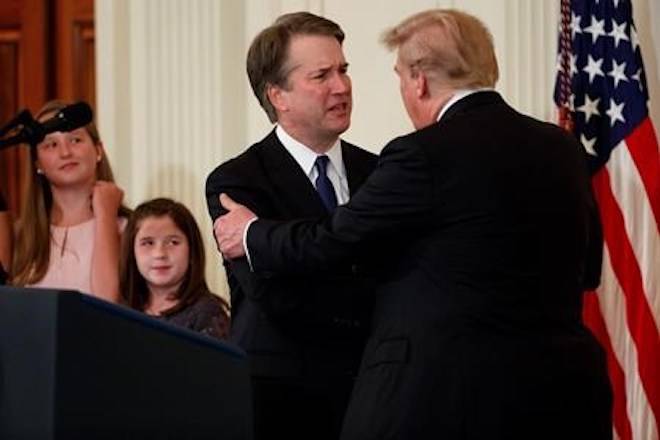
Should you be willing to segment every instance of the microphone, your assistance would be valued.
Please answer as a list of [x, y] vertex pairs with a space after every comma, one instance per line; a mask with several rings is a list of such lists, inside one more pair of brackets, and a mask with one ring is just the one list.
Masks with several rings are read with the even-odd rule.
[[21, 143], [28, 143], [31, 145], [36, 145], [42, 141], [47, 134], [58, 131], [67, 132], [79, 128], [88, 124], [92, 121], [92, 111], [90, 106], [86, 103], [82, 101], [65, 107], [59, 111], [51, 118], [41, 123], [37, 122], [31, 116], [28, 121], [24, 121], [22, 129], [19, 134], [5, 140], [0, 141], [0, 148]]

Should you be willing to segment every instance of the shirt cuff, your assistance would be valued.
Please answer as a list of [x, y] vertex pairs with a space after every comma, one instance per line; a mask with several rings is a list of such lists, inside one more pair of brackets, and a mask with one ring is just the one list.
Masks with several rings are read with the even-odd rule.
[[248, 221], [244, 230], [243, 237], [243, 247], [245, 251], [245, 255], [249, 265], [251, 271], [253, 271], [251, 260], [247, 243], [247, 239], [248, 231], [251, 225], [257, 220], [258, 220], [258, 217], [254, 217], [254, 218]]

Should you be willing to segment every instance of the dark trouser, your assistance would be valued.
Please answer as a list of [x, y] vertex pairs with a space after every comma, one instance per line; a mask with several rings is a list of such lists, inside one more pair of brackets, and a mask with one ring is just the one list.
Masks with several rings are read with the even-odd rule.
[[344, 415], [353, 385], [353, 378], [320, 377], [313, 380], [298, 378], [253, 377], [253, 399], [255, 434], [255, 440], [275, 439], [338, 440]]

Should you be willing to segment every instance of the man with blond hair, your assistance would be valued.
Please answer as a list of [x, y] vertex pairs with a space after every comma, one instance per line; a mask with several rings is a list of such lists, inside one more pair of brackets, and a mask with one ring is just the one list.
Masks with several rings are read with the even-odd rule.
[[377, 243], [387, 243], [389, 263], [380, 275], [371, 333], [343, 428], [343, 439], [611, 439], [611, 396], [603, 351], [580, 320], [581, 292], [599, 283], [602, 239], [581, 145], [562, 129], [515, 112], [493, 89], [499, 74], [491, 36], [483, 24], [473, 16], [454, 10], [431, 10], [414, 15], [384, 34], [384, 45], [398, 52], [396, 66], [403, 102], [417, 131], [391, 141], [382, 152], [378, 168], [348, 204], [337, 209], [328, 222], [301, 221], [284, 223], [260, 219], [224, 195], [221, 200], [230, 213], [218, 221], [220, 248], [229, 259], [243, 254], [246, 246], [254, 272], [304, 273], [339, 268], [353, 256], [366, 253], [373, 260], [384, 254]]

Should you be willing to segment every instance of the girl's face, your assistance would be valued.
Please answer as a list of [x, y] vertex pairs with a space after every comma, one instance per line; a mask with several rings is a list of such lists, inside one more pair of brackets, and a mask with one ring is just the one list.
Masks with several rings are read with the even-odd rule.
[[37, 159], [35, 165], [45, 176], [52, 186], [60, 188], [83, 185], [91, 185], [96, 181], [97, 163], [101, 160], [102, 152], [102, 146], [95, 145], [86, 128], [82, 127], [69, 132], [55, 132], [47, 135], [43, 141], [37, 145]]
[[148, 285], [150, 292], [166, 290], [168, 295], [176, 292], [180, 286], [186, 274], [189, 264], [189, 244], [186, 237], [169, 216], [165, 215], [161, 217], [146, 217], [138, 223], [138, 229], [134, 243], [134, 252], [138, 269]]

